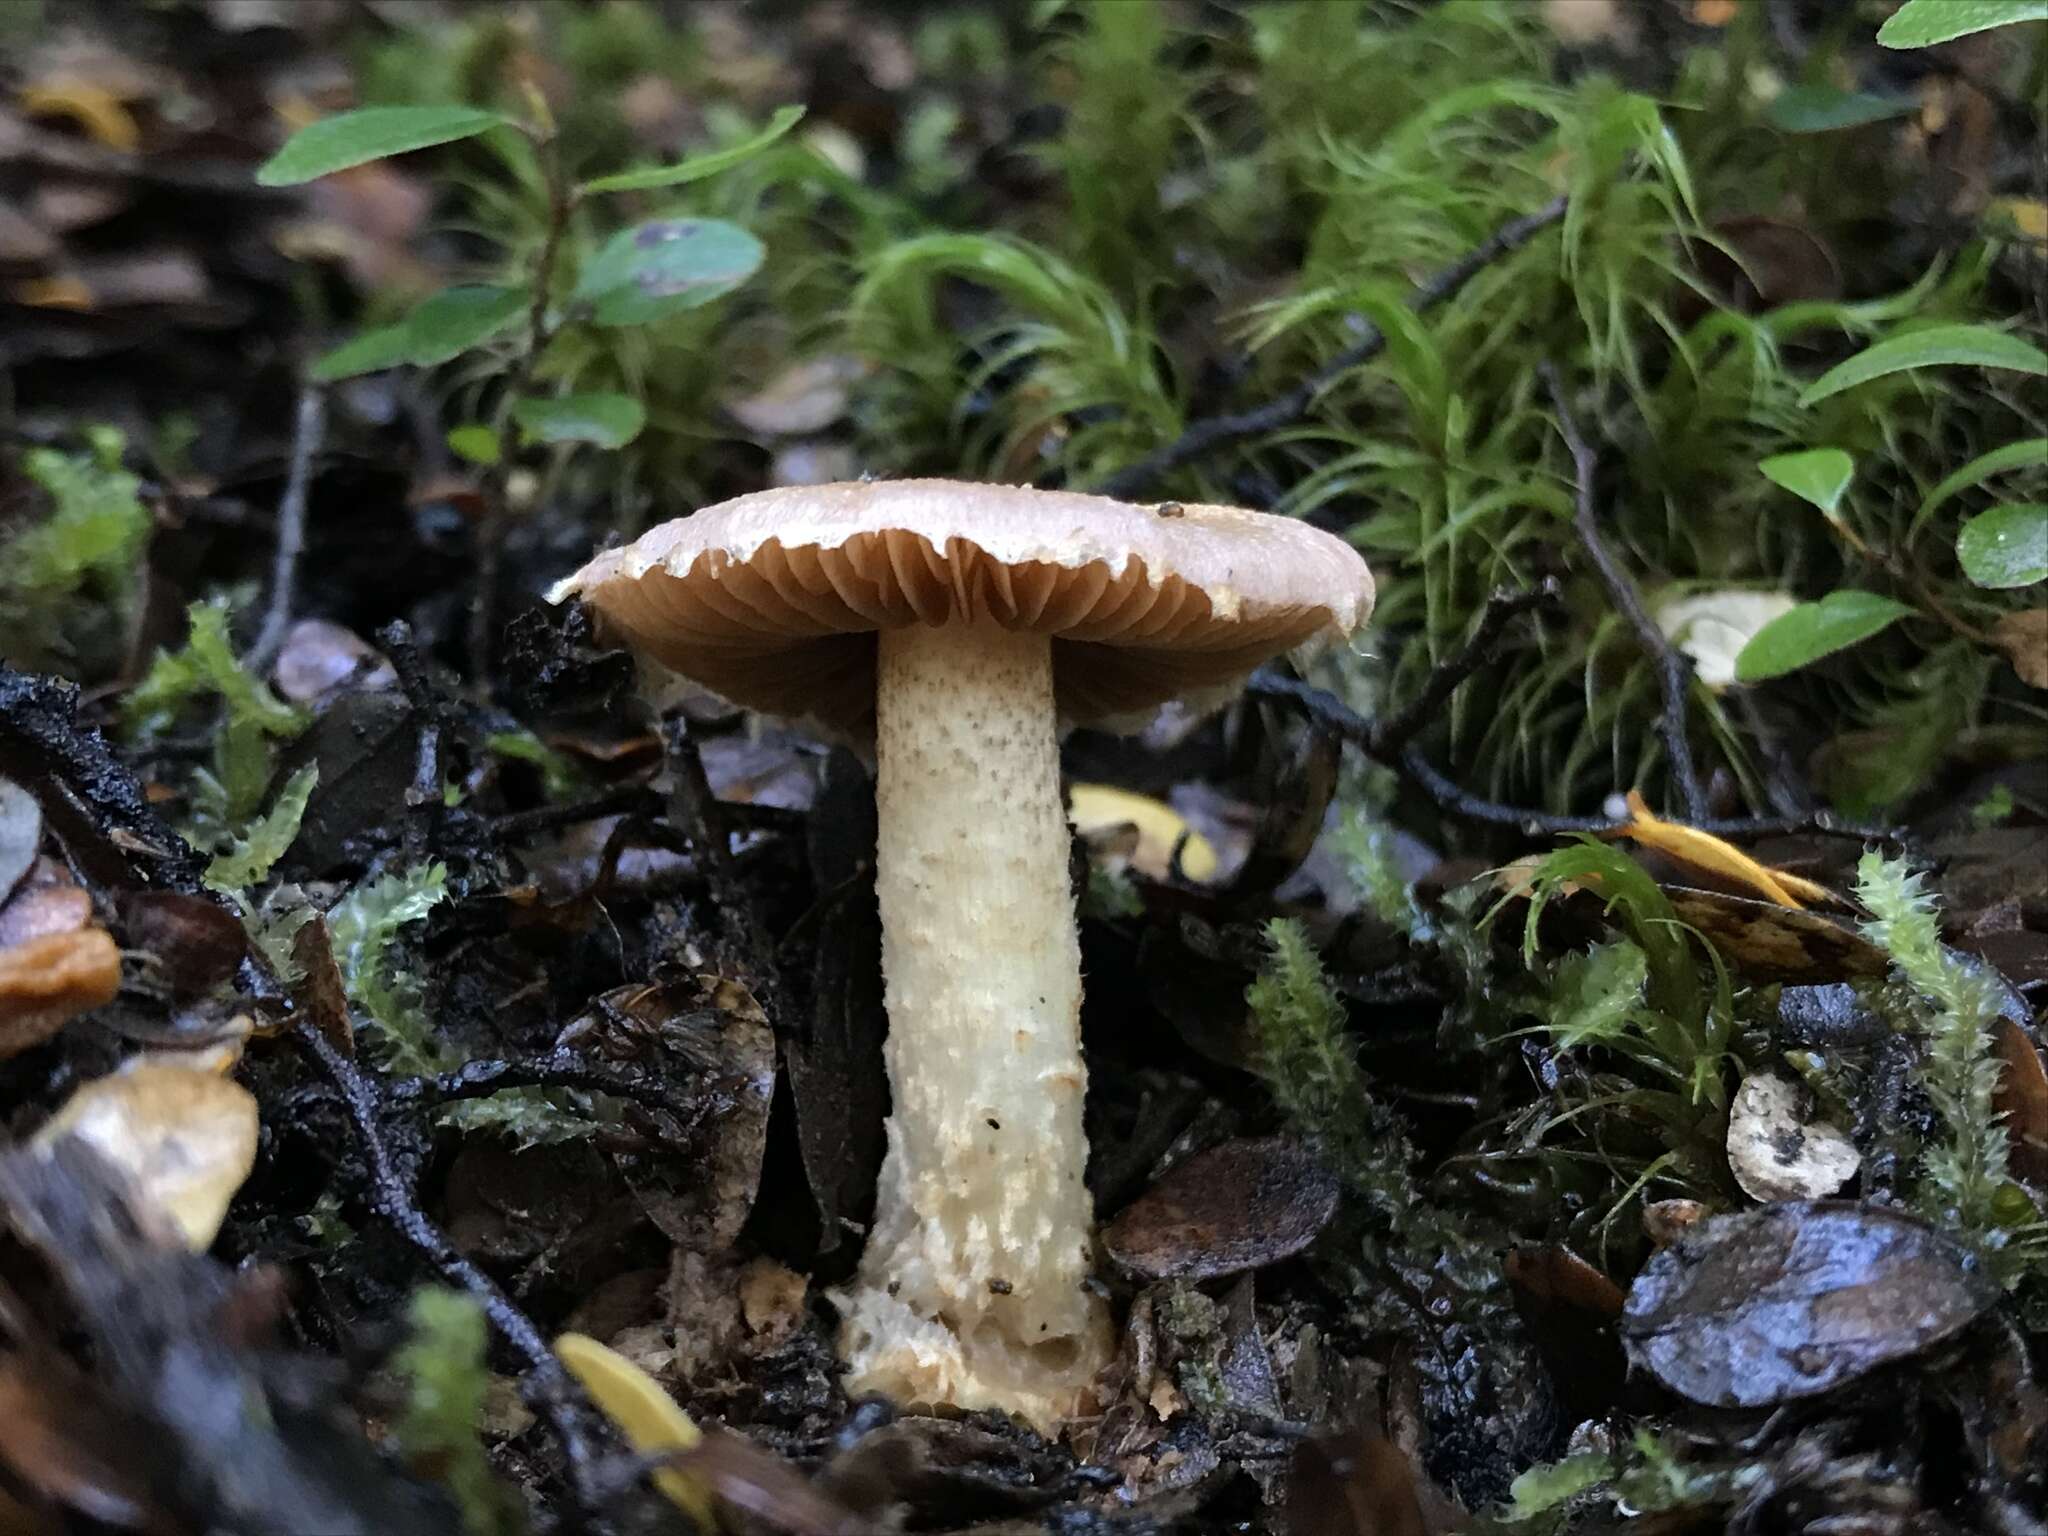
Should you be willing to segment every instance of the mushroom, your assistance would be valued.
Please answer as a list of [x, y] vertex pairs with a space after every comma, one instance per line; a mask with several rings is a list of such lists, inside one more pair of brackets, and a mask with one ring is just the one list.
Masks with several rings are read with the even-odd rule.
[[1350, 634], [1370, 613], [1374, 587], [1362, 558], [1338, 538], [1291, 519], [1204, 505], [1137, 506], [1097, 497], [936, 479], [781, 488], [745, 496], [666, 524], [593, 560], [549, 594], [585, 598], [608, 633], [736, 704], [816, 723], [873, 748], [877, 774], [877, 873], [889, 1031], [886, 1052], [893, 1102], [875, 1217], [857, 1279], [839, 1299], [849, 1386], [913, 1406], [998, 1407], [1048, 1430], [1082, 1409], [1111, 1345], [1106, 1304], [1087, 1284], [1093, 1257], [1079, 1030], [1080, 962], [1056, 744], [1062, 721], [1131, 725], [1172, 697], [1219, 704], [1253, 666], [1308, 641]]

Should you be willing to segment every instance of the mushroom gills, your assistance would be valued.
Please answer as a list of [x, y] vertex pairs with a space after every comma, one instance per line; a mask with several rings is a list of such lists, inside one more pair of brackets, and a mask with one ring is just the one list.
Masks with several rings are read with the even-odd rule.
[[1069, 835], [1059, 784], [1051, 639], [1005, 629], [985, 619], [887, 629], [877, 636], [876, 754], [879, 833], [877, 879], [890, 1032], [886, 1049], [894, 1099], [874, 1229], [843, 1311], [849, 1389], [880, 1392], [900, 1403], [1003, 1408], [1048, 1430], [1077, 1411], [1110, 1347], [1107, 1307], [1085, 1287], [1092, 1260], [1092, 1212], [1085, 1184], [1084, 1072], [1079, 1040], [1080, 960], [1068, 861]]

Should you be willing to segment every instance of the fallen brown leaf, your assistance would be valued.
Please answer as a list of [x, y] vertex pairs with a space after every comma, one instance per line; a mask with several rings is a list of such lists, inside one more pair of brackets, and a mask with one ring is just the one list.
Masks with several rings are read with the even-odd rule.
[[2048, 606], [2008, 614], [1994, 627], [1993, 638], [2022, 680], [2034, 688], [2048, 689]]

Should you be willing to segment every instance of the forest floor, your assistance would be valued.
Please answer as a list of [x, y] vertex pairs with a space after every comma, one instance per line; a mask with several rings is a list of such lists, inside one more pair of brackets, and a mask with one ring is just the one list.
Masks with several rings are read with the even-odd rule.
[[[1799, 0], [1478, 0], [1237, 6], [1175, 0], [1004, 7], [306, 0], [0, 1], [0, 1533], [657, 1531], [703, 1520], [789, 1532], [2039, 1532], [2048, 1528], [2048, 359], [2048, 25], [2038, 20], [1913, 47], [1876, 31], [1897, 5]], [[832, 1295], [860, 1261], [889, 1114], [871, 771], [849, 747], [642, 675], [584, 609], [542, 595], [602, 545], [750, 490], [866, 476], [941, 475], [1279, 511], [1349, 538], [1378, 578], [1378, 614], [1353, 648], [1264, 667], [1223, 711], [1065, 740], [1083, 963], [1090, 1187], [1119, 1347], [1087, 1414], [1050, 1439], [999, 1413], [910, 1414], [843, 1389]]]

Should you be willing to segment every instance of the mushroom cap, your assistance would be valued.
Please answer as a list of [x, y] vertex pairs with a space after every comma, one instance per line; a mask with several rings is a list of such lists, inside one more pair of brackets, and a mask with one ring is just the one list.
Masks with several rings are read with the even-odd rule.
[[1369, 617], [1375, 588], [1363, 558], [1344, 541], [1300, 521], [1233, 508], [1173, 503], [1142, 507], [1085, 494], [921, 478], [781, 488], [746, 495], [661, 525], [627, 546], [602, 553], [550, 591], [553, 602], [578, 594], [594, 607], [604, 630], [684, 676], [745, 707], [865, 735], [875, 708], [875, 632], [897, 626], [983, 620], [1052, 637], [1056, 701], [1063, 719], [1082, 723], [1126, 720], [1173, 698], [1212, 699], [1262, 662], [1306, 642], [1346, 637]]

